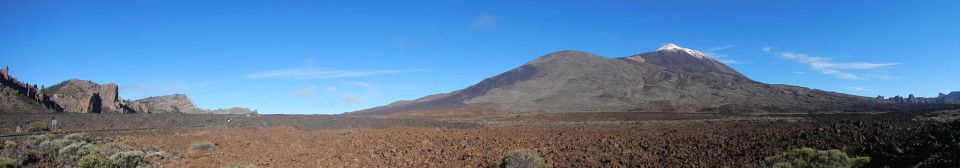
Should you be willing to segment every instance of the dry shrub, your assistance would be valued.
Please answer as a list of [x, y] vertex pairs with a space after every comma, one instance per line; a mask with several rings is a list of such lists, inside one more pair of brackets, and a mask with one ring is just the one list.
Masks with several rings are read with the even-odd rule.
[[509, 152], [501, 159], [499, 160], [493, 165], [490, 167], [497, 168], [552, 168], [552, 165], [547, 164], [544, 159], [539, 156], [537, 152], [529, 149], [518, 149]]
[[190, 147], [190, 149], [194, 150], [199, 151], [209, 152], [214, 150], [215, 146], [215, 144], [209, 141], [203, 140], [201, 141], [197, 141], [192, 143]]

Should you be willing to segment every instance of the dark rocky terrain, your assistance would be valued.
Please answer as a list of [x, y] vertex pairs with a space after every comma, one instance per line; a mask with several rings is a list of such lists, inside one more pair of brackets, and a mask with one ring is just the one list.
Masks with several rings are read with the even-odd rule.
[[579, 112], [592, 111], [615, 112], [723, 112], [746, 113], [763, 112], [780, 113], [803, 112], [865, 112], [882, 105], [870, 98], [788, 85], [766, 84], [752, 80], [705, 54], [698, 51], [667, 44], [656, 51], [613, 59], [579, 51], [562, 51], [548, 54], [526, 64], [463, 89], [449, 93], [433, 95], [410, 101], [400, 101], [384, 106], [347, 113], [351, 115], [380, 115], [411, 111], [441, 111], [445, 109], [471, 108], [488, 109], [505, 112]]

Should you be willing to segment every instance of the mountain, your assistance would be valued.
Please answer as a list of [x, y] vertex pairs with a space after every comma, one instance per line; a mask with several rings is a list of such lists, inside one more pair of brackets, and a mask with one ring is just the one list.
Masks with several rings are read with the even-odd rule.
[[133, 101], [129, 101], [128, 106], [136, 112], [145, 113], [177, 113], [200, 114], [250, 114], [257, 113], [256, 111], [245, 108], [235, 108], [211, 110], [204, 109], [196, 107], [190, 98], [183, 94], [174, 94], [172, 95], [150, 97]]
[[0, 113], [23, 113], [46, 112], [60, 111], [63, 110], [45, 94], [43, 89], [31, 84], [20, 82], [9, 74], [9, 67], [0, 68]]
[[180, 94], [153, 97], [137, 100], [126, 100], [119, 96], [119, 87], [114, 83], [100, 84], [87, 80], [71, 79], [46, 88], [21, 82], [9, 74], [9, 67], [4, 67], [0, 72], [0, 109], [0, 113], [25, 113], [48, 112], [95, 113], [179, 113], [202, 114], [246, 114], [257, 113], [257, 111], [245, 108], [234, 107], [234, 108], [210, 110], [196, 107], [186, 95]]
[[382, 115], [409, 112], [437, 111], [459, 109], [486, 109], [504, 112], [718, 112], [833, 112], [856, 111], [858, 106], [876, 103], [871, 98], [863, 97], [786, 85], [775, 85], [756, 82], [704, 53], [672, 44], [666, 44], [655, 51], [621, 58], [608, 58], [581, 51], [561, 51], [547, 54], [519, 67], [487, 79], [467, 88], [448, 93], [433, 95], [410, 101], [400, 101], [384, 106], [346, 113], [350, 115]]

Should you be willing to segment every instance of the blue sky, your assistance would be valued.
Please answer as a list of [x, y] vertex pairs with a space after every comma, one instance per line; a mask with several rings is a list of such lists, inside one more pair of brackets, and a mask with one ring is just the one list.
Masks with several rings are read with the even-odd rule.
[[188, 94], [202, 108], [249, 107], [264, 113], [341, 113], [463, 88], [554, 51], [563, 50], [581, 50], [613, 58], [651, 51], [669, 42], [711, 53], [739, 71], [761, 82], [793, 85], [866, 96], [908, 94], [935, 96], [938, 92], [960, 91], [960, 77], [956, 71], [960, 58], [960, 1], [548, 1], [243, 1], [75, 1], [7, 0], [0, 3], [0, 62], [11, 67], [13, 75], [24, 81], [49, 86], [71, 78], [86, 79], [101, 83], [113, 82], [121, 86], [121, 97], [132, 99], [176, 93]]

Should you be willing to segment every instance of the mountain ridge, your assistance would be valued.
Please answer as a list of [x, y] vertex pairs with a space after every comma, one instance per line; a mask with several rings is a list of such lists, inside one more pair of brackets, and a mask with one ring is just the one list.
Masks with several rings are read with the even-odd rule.
[[345, 113], [349, 115], [383, 115], [407, 111], [415, 111], [470, 108], [489, 109], [507, 112], [538, 112], [591, 111], [632, 112], [833, 112], [856, 111], [854, 107], [874, 103], [870, 98], [795, 86], [767, 84], [755, 81], [724, 64], [701, 52], [669, 43], [658, 50], [619, 58], [609, 58], [582, 51], [566, 50], [549, 53], [525, 64], [463, 89], [443, 94], [432, 95], [410, 101], [400, 101], [384, 106]]

